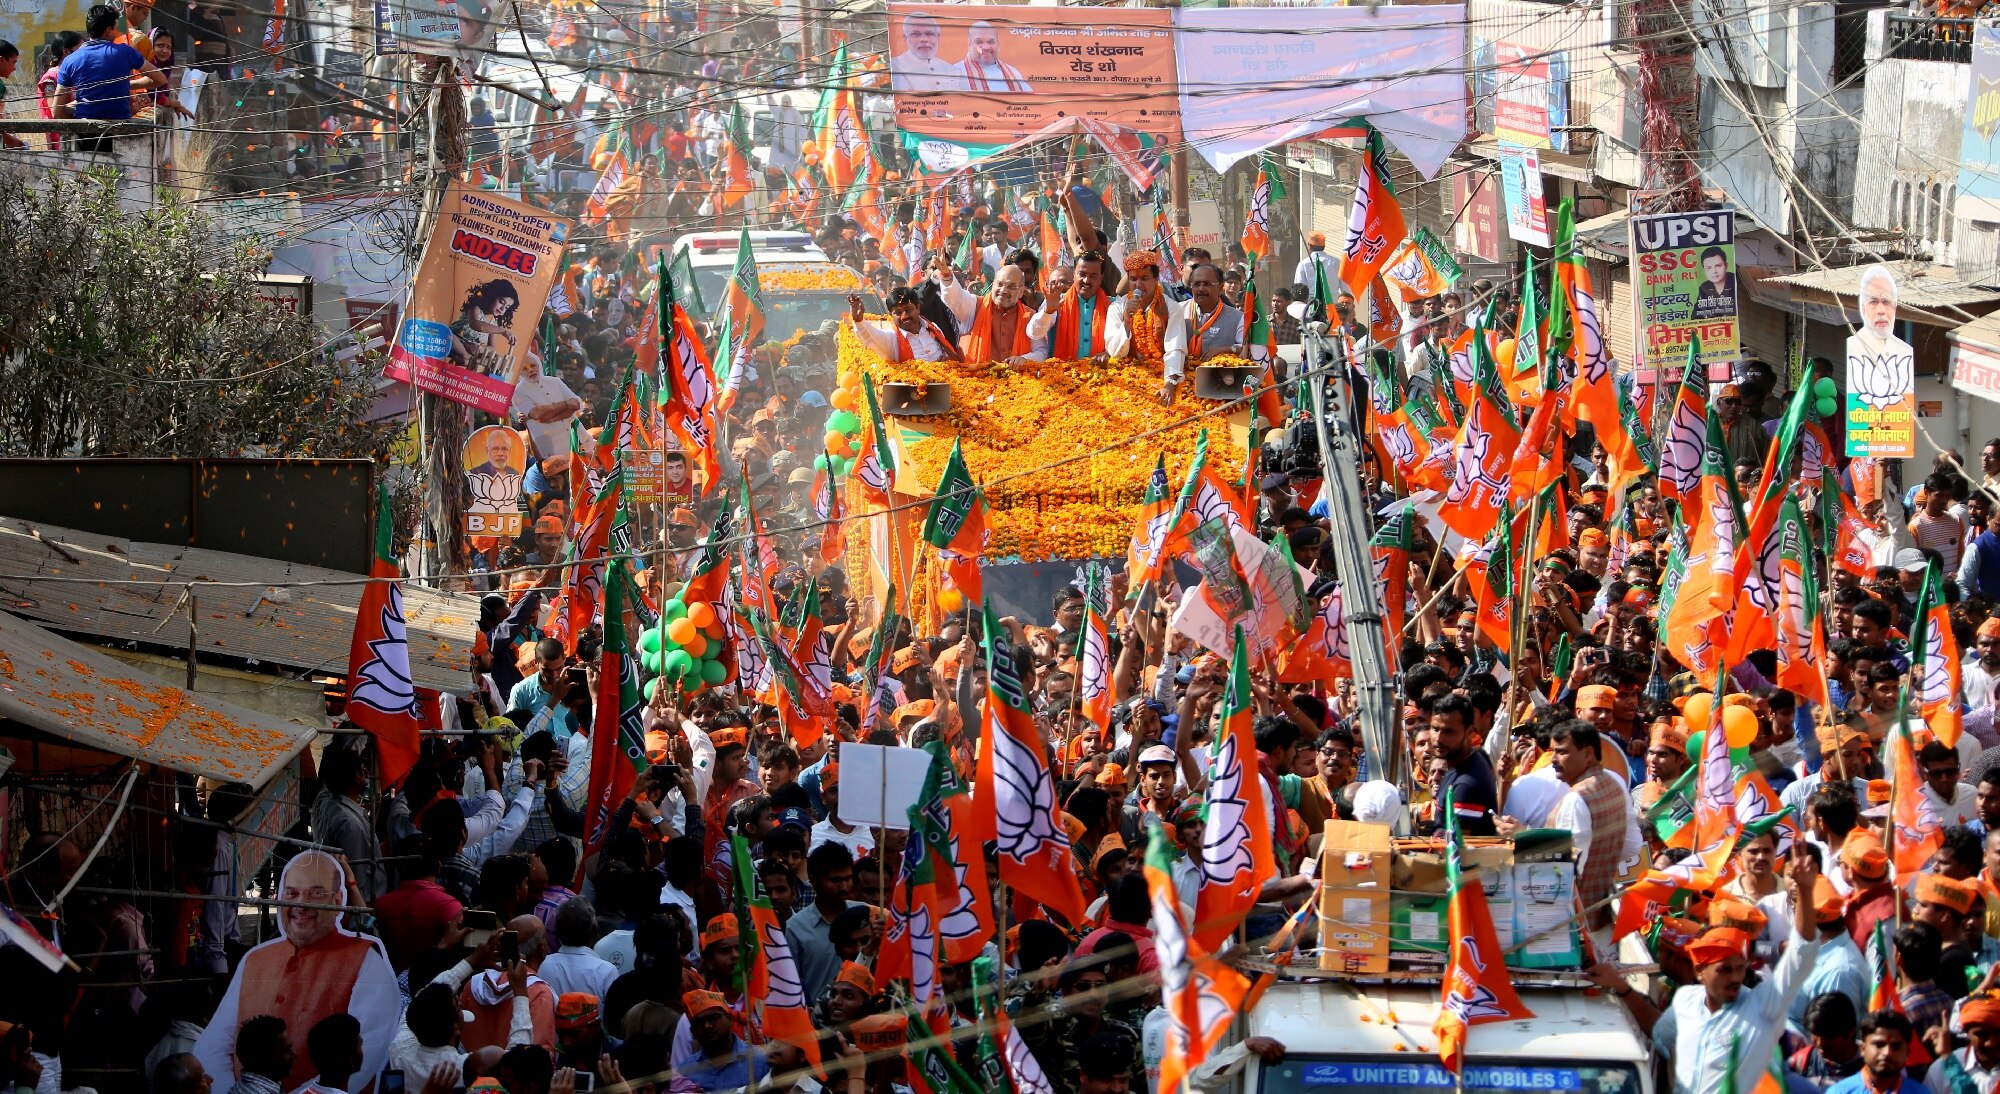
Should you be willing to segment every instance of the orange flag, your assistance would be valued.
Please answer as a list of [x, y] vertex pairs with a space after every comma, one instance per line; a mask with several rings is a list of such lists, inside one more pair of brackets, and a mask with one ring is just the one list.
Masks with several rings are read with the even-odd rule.
[[1913, 877], [1926, 868], [1932, 855], [1943, 843], [1942, 825], [1933, 804], [1924, 793], [1924, 774], [1917, 764], [1908, 715], [1909, 695], [1905, 686], [1887, 742], [1889, 778], [1895, 790], [1892, 812], [1891, 852], [1897, 877]]
[[1391, 256], [1408, 235], [1398, 200], [1390, 184], [1386, 145], [1379, 133], [1371, 131], [1350, 210], [1340, 278], [1357, 297], [1374, 281]]
[[1205, 949], [1218, 949], [1254, 906], [1263, 883], [1275, 877], [1272, 821], [1266, 806], [1252, 727], [1254, 709], [1248, 648], [1240, 625], [1234, 632], [1230, 675], [1222, 697], [1222, 727], [1211, 748], [1210, 780], [1203, 799], [1207, 816], [1199, 862], [1202, 872], [1192, 938]]
[[1512, 458], [1521, 438], [1519, 431], [1484, 391], [1475, 393], [1451, 450], [1451, 479], [1440, 514], [1447, 526], [1471, 541], [1483, 539], [1497, 520], [1499, 503], [1510, 491]]
[[1911, 642], [1912, 667], [1917, 670], [1916, 700], [1924, 720], [1939, 741], [1949, 747], [1955, 747], [1962, 732], [1962, 718], [1957, 706], [1961, 685], [1960, 658], [1947, 607], [1943, 600], [1942, 577], [1938, 561], [1933, 557], [1927, 568]]
[[1447, 881], [1450, 894], [1448, 912], [1450, 943], [1448, 962], [1443, 980], [1440, 1006], [1433, 1028], [1439, 1042], [1439, 1053], [1443, 1068], [1457, 1075], [1461, 1069], [1471, 1027], [1485, 1023], [1534, 1018], [1511, 986], [1482, 885], [1470, 883], [1462, 874], [1459, 824], [1452, 794], [1448, 786], [1441, 803], [1442, 815], [1447, 818]]
[[1070, 838], [1056, 817], [1055, 783], [1046, 759], [1046, 745], [1037, 729], [1029, 706], [1027, 686], [1018, 673], [1011, 643], [988, 605], [984, 611], [985, 647], [989, 669], [984, 731], [978, 758], [975, 795], [980, 810], [992, 815], [1001, 881], [1075, 926], [1083, 924], [1086, 905], [1073, 864]]

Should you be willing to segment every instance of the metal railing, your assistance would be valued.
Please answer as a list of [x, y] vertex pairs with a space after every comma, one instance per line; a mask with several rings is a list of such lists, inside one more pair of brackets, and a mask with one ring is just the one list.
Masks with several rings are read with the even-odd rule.
[[1894, 13], [1887, 15], [1884, 59], [1924, 60], [1954, 63], [1970, 63], [1974, 20], [1967, 18], [1944, 18]]

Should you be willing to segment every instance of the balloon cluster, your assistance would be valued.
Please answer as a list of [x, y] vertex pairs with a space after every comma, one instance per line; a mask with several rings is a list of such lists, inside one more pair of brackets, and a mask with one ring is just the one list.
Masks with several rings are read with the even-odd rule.
[[640, 664], [657, 677], [644, 688], [649, 699], [661, 679], [689, 694], [729, 682], [735, 676], [735, 664], [724, 640], [725, 628], [716, 608], [707, 602], [688, 604], [677, 598], [665, 601], [660, 625], [643, 629], [638, 642]]
[[850, 473], [860, 450], [861, 420], [857, 412], [862, 400], [859, 373], [850, 373], [832, 395], [830, 401], [834, 411], [827, 417], [824, 437], [825, 453], [815, 458], [815, 470], [828, 470], [836, 479]]
[[[1759, 722], [1755, 713], [1750, 707], [1730, 704], [1722, 710], [1723, 729], [1733, 766], [1741, 769], [1749, 767], [1749, 748], [1758, 733]], [[1690, 733], [1686, 746], [1689, 759], [1699, 763], [1703, 754], [1706, 730], [1711, 721], [1714, 697], [1707, 693], [1696, 693], [1688, 697], [1683, 715], [1689, 727], [1704, 727]]]
[[1815, 414], [1822, 419], [1833, 416], [1838, 411], [1837, 388], [1831, 378], [1820, 378], [1813, 384], [1814, 406]]

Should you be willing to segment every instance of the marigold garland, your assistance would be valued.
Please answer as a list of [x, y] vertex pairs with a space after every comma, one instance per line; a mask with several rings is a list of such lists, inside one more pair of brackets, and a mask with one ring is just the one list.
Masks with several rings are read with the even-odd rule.
[[[838, 371], [842, 386], [864, 371], [877, 383], [949, 383], [953, 407], [941, 417], [905, 420], [914, 428], [931, 429], [931, 436], [902, 447], [911, 475], [917, 483], [935, 484], [956, 440], [974, 477], [985, 484], [991, 512], [990, 558], [1031, 561], [1122, 555], [1127, 548], [1157, 453], [1166, 452], [1171, 490], [1179, 489], [1201, 428], [1210, 430], [1210, 458], [1228, 481], [1239, 481], [1245, 455], [1220, 416], [1186, 420], [1216, 404], [1191, 397], [1188, 384], [1169, 408], [1158, 404], [1159, 367], [1134, 361], [1053, 361], [1012, 365], [1002, 362], [885, 362], [842, 324], [838, 338]], [[1052, 467], [1045, 466], [1157, 428], [1163, 431], [1139, 442]], [[1235, 358], [1213, 358], [1207, 363], [1248, 365]]]
[[829, 264], [824, 266], [802, 267], [787, 267], [783, 266], [760, 268], [758, 272], [758, 282], [760, 290], [786, 292], [824, 291], [859, 292], [868, 289], [868, 283], [860, 273], [844, 265]]

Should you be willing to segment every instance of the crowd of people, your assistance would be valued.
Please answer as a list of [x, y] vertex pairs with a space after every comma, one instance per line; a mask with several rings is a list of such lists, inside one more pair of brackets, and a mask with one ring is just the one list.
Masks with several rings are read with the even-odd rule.
[[[551, 611], [584, 561], [567, 422], [512, 420], [528, 448], [521, 537], [473, 544], [481, 616], [466, 696], [445, 698], [414, 766], [385, 783], [369, 736], [337, 736], [312, 758], [299, 822], [271, 865], [234, 859], [246, 787], [185, 787], [174, 844], [176, 892], [63, 900], [90, 850], [62, 833], [32, 833], [7, 874], [12, 908], [78, 958], [79, 970], [47, 970], [17, 945], [0, 949], [5, 1082], [16, 1088], [247, 1094], [571, 1094], [580, 1090], [940, 1092], [931, 1041], [978, 1085], [1084, 1094], [1153, 1090], [1169, 1047], [1171, 942], [1200, 905], [1234, 656], [1174, 627], [1201, 587], [1163, 556], [1191, 553], [1187, 530], [1134, 529], [1133, 559], [1061, 587], [1046, 608], [982, 622], [976, 609], [913, 622], [822, 549], [820, 481], [848, 333], [889, 366], [915, 361], [1137, 363], [1173, 408], [1198, 364], [1293, 345], [1323, 322], [1337, 359], [1308, 365], [1351, 387], [1365, 513], [1337, 511], [1293, 440], [1307, 411], [1276, 361], [1250, 475], [1216, 485], [1234, 522], [1296, 562], [1321, 668], [1289, 673], [1275, 660], [1244, 676], [1270, 865], [1239, 928], [1247, 942], [1313, 948], [1287, 928], [1313, 901], [1326, 821], [1394, 824], [1425, 838], [1571, 832], [1590, 982], [1626, 1007], [1676, 1094], [1756, 1089], [1993, 1094], [2000, 1064], [2000, 438], [1968, 465], [1951, 451], [1902, 493], [1873, 461], [1843, 457], [1841, 418], [1802, 397], [1836, 370], [1817, 358], [1789, 383], [1760, 359], [1735, 361], [1727, 384], [1693, 379], [1651, 416], [1599, 413], [1583, 341], [1549, 344], [1551, 301], [1585, 299], [1550, 269], [1402, 299], [1393, 324], [1366, 316], [1323, 236], [1266, 300], [1247, 292], [1270, 256], [1157, 246], [1137, 225], [1152, 196], [1070, 159], [1020, 189], [978, 172], [948, 182], [949, 231], [933, 232], [927, 181], [882, 124], [874, 128], [886, 234], [819, 192], [803, 103], [780, 102], [750, 196], [730, 201], [729, 100], [696, 89], [808, 82], [795, 46], [755, 25], [681, 78], [628, 80], [597, 124], [539, 161], [473, 102], [473, 171], [586, 224], [540, 354], [582, 423], [602, 422], [656, 308], [647, 241], [707, 227], [788, 226], [871, 280], [887, 307], [753, 348], [714, 453], [665, 452], [664, 547], [630, 551], [650, 611], [683, 594], [717, 559], [767, 585], [771, 612], [725, 634], [823, 627], [825, 704], [806, 720], [772, 675], [689, 691], [640, 670], [643, 769], [614, 801], [590, 797], [624, 756], [623, 710], [603, 710], [642, 615], [567, 632]], [[898, 901], [927, 848], [905, 828], [842, 815], [841, 747], [849, 743], [924, 750], [936, 780], [977, 785], [1014, 700], [1040, 737], [1060, 873], [1085, 901], [1077, 916], [1007, 886], [997, 840], [953, 852], [989, 897], [963, 952], [936, 968], [937, 997], [908, 959]], [[53, 81], [51, 116], [111, 116], [157, 72], [128, 9], [93, 8]], [[1394, 726], [1363, 726], [1333, 535], [1370, 521], [1398, 704]], [[1768, 530], [1787, 501], [1799, 511], [1795, 570], [1760, 563], [1781, 549], [1731, 540], [1760, 564], [1716, 571], [1694, 546]], [[1207, 1057], [1186, 1084], [1210, 1090], [1288, 1046], [1256, 1037]], [[637, 46], [575, 35], [574, 12], [540, 27], [564, 59], [614, 66]], [[1387, 421], [1418, 408], [1439, 419], [1408, 460], [1385, 441]], [[1508, 403], [1519, 450], [1467, 435], [1481, 408]], [[1154, 833], [1168, 841], [1171, 900], [1148, 884]], [[275, 928], [247, 947], [240, 902], [274, 910]], [[767, 1007], [795, 994], [809, 1024], [778, 1030]], [[1659, 973], [1636, 977], [1617, 954], [1640, 939]], [[561, 173], [600, 177], [616, 159], [626, 181], [591, 192]], [[670, 33], [690, 33], [691, 9], [667, 6]], [[1498, 498], [1507, 502], [1477, 528], [1463, 514]], [[1042, 216], [1061, 223], [1061, 246], [1042, 246]], [[1494, 362], [1539, 343], [1545, 362]], [[994, 1047], [1003, 1024], [1030, 1059]]]

